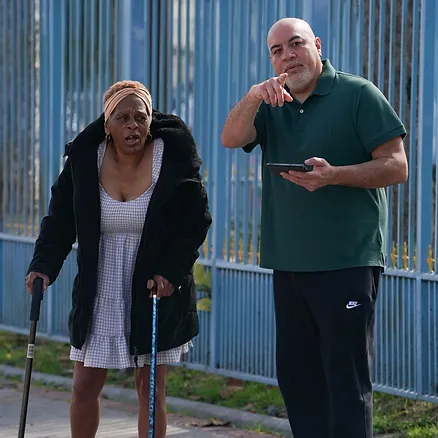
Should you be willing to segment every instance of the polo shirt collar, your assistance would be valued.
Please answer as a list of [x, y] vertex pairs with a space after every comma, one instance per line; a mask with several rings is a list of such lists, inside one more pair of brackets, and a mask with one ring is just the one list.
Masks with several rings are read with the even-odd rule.
[[315, 89], [312, 94], [321, 95], [321, 96], [325, 95], [330, 94], [331, 90], [332, 90], [335, 77], [336, 71], [333, 67], [328, 59], [322, 61], [323, 65], [323, 70], [321, 75], [318, 81]]

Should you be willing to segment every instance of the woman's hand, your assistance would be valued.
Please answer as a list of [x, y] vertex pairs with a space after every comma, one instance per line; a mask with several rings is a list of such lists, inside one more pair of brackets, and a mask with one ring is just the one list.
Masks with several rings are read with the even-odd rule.
[[45, 291], [49, 285], [50, 281], [47, 275], [41, 273], [35, 272], [30, 272], [25, 278], [25, 283], [26, 287], [31, 294], [32, 290], [35, 279], [39, 277], [43, 279], [43, 291]]
[[164, 297], [168, 297], [172, 295], [174, 291], [174, 289], [171, 283], [163, 277], [158, 275], [155, 275], [153, 279], [154, 283], [153, 287], [150, 290], [150, 297], [151, 299], [155, 292], [158, 298]]

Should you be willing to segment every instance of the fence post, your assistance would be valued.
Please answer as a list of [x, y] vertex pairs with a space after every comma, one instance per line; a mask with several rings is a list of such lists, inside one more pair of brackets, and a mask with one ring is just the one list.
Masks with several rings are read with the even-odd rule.
[[[118, 27], [118, 37], [117, 42], [120, 61], [119, 72], [120, 77], [117, 79], [124, 80], [129, 80], [133, 79], [131, 76], [131, 51], [133, 35], [132, 34], [132, 27], [133, 23], [132, 18], [132, 9], [133, 5], [131, 0], [118, 1], [118, 12], [119, 16]], [[134, 0], [135, 6], [143, 6], [137, 4], [138, 0]], [[137, 19], [141, 18], [141, 14], [137, 14]], [[141, 55], [142, 51], [139, 51], [138, 54]]]
[[[434, 54], [436, 53], [435, 42], [435, 0], [422, 0], [421, 5], [420, 30], [420, 61], [419, 78], [418, 151], [417, 166], [422, 172], [418, 172], [417, 195], [417, 250], [417, 271], [425, 273], [429, 271], [428, 260], [428, 249], [432, 242], [432, 167], [434, 123], [434, 87]], [[423, 294], [427, 292], [427, 284], [418, 274], [416, 288], [416, 315], [415, 320], [416, 342], [416, 391], [421, 396], [424, 392], [424, 375], [423, 371], [426, 364], [425, 357], [427, 350], [424, 345], [423, 331], [427, 328], [424, 324]], [[416, 13], [418, 9], [414, 8], [412, 12]], [[413, 32], [418, 31], [414, 28]]]
[[[47, 113], [40, 116], [49, 120], [45, 126], [49, 129], [46, 135], [49, 141], [45, 147], [46, 157], [40, 156], [40, 160], [47, 159], [47, 170], [46, 185], [43, 189], [47, 194], [47, 206], [51, 196], [50, 188], [59, 174], [62, 162], [62, 156], [64, 141], [65, 124], [64, 97], [64, 76], [65, 60], [64, 56], [66, 20], [65, 2], [54, 2], [53, 4], [43, 0], [41, 4], [42, 11], [41, 16], [41, 23], [43, 19], [48, 24], [43, 24], [45, 31], [42, 35], [48, 48], [47, 59], [42, 59], [48, 66], [48, 81], [44, 83], [48, 98]], [[54, 303], [56, 290], [55, 286], [53, 290], [47, 295], [47, 332], [50, 336], [53, 332], [53, 327], [56, 316]]]
[[229, 42], [230, 29], [229, 20], [229, 0], [217, 0], [215, 4], [217, 10], [213, 12], [213, 22], [209, 24], [216, 30], [215, 35], [214, 83], [213, 100], [217, 110], [212, 121], [212, 142], [213, 148], [211, 157], [212, 161], [212, 211], [213, 215], [212, 252], [211, 256], [212, 262], [211, 272], [212, 276], [212, 293], [210, 337], [210, 355], [209, 368], [217, 368], [217, 352], [218, 346], [217, 342], [219, 333], [218, 327], [220, 322], [218, 318], [219, 307], [221, 302], [219, 280], [220, 273], [216, 262], [221, 258], [221, 253], [224, 236], [225, 212], [225, 193], [223, 186], [225, 179], [225, 150], [220, 141], [221, 132], [227, 113], [228, 108], [225, 96], [227, 95], [229, 55], [230, 51]]

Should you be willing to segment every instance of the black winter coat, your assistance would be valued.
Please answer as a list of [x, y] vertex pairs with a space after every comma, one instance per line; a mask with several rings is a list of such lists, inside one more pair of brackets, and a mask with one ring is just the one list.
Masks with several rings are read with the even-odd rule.
[[[173, 284], [175, 291], [172, 296], [159, 300], [158, 351], [170, 349], [183, 344], [199, 333], [198, 315], [196, 309], [196, 294], [192, 268], [199, 255], [198, 249], [204, 241], [212, 221], [209, 211], [207, 195], [201, 181], [200, 170], [201, 160], [197, 152], [194, 140], [188, 128], [179, 117], [154, 111], [151, 132], [152, 138], [163, 138], [164, 150], [161, 172], [150, 202], [137, 255], [132, 284], [132, 300], [130, 350], [133, 355], [151, 352], [152, 301], [146, 288], [147, 280], [156, 275], [161, 275]], [[76, 239], [78, 243], [77, 259], [78, 273], [74, 280], [72, 295], [72, 306], [69, 321], [70, 344], [79, 349], [83, 346], [89, 329], [97, 286], [97, 269], [99, 253], [100, 227], [100, 201], [97, 162], [97, 147], [105, 138], [103, 113], [100, 118], [89, 125], [71, 142], [66, 145], [66, 163], [52, 189], [48, 215], [43, 218], [33, 257], [28, 270], [45, 274], [49, 277], [51, 284], [55, 281]]]

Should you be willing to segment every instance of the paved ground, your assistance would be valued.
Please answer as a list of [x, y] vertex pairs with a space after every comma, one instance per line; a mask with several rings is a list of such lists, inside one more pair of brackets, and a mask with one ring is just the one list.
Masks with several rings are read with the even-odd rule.
[[[26, 432], [26, 438], [70, 438], [68, 418], [69, 400], [70, 393], [45, 389], [34, 386], [31, 389]], [[242, 438], [271, 438], [273, 436], [254, 432], [238, 430], [228, 426], [213, 426], [210, 421], [195, 419], [169, 413], [169, 423], [167, 436], [174, 436], [178, 438], [223, 438], [227, 437]], [[103, 400], [101, 422], [97, 436], [99, 438], [109, 437], [126, 438], [137, 438], [137, 425], [136, 411], [133, 405]], [[21, 385], [0, 378], [0, 437], [5, 438], [16, 438], [18, 434], [18, 425], [21, 407]]]

